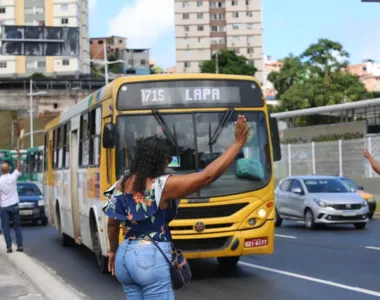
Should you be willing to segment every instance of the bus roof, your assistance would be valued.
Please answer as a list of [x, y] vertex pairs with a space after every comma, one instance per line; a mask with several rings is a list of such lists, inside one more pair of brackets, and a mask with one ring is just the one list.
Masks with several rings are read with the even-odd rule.
[[144, 75], [118, 78], [89, 95], [73, 106], [68, 110], [64, 112], [46, 124], [45, 131], [48, 131], [56, 127], [60, 124], [68, 120], [100, 102], [105, 99], [112, 98], [113, 94], [117, 92], [121, 85], [128, 83], [151, 81], [166, 80], [199, 79], [208, 80], [206, 79], [229, 80], [247, 80], [255, 82], [259, 86], [261, 86], [255, 77], [251, 76], [238, 75], [197, 73], [189, 74], [176, 73], [174, 74], [166, 74]]
[[31, 153], [39, 151], [43, 151], [44, 150], [44, 146], [42, 145], [33, 147], [27, 149], [27, 153]]

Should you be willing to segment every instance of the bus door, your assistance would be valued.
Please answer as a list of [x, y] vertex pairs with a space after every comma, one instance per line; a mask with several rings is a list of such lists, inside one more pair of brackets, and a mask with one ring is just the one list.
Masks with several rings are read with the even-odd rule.
[[75, 242], [80, 245], [81, 243], [80, 220], [78, 192], [78, 155], [79, 155], [78, 151], [79, 147], [78, 138], [78, 130], [76, 130], [71, 132], [71, 144], [70, 142], [71, 147], [70, 151], [71, 155], [70, 162], [71, 160], [71, 172], [70, 176], [71, 184], [71, 201], [73, 222], [74, 236]]
[[55, 204], [55, 199], [53, 199], [53, 188], [54, 190], [53, 181], [53, 175], [52, 171], [53, 159], [53, 142], [51, 138], [48, 142], [48, 154], [47, 152], [48, 157], [46, 161], [48, 166], [47, 171], [47, 175], [48, 181], [47, 179], [48, 193], [49, 210], [50, 218], [50, 222], [54, 227], [55, 225], [55, 210], [54, 212]]

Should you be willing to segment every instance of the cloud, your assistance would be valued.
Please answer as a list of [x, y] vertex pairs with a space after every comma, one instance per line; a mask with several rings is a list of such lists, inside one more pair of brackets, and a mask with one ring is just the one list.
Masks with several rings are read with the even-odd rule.
[[88, 8], [90, 14], [94, 9], [96, 5], [96, 0], [89, 0], [88, 3]]
[[125, 5], [113, 19], [108, 22], [109, 35], [113, 35], [126, 36], [128, 39], [128, 48], [154, 48], [161, 40], [166, 39], [168, 35], [172, 34], [174, 35], [174, 0], [135, 0], [132, 5]]

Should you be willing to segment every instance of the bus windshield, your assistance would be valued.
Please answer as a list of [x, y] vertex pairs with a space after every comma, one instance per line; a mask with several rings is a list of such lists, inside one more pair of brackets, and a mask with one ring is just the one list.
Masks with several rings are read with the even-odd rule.
[[252, 128], [246, 144], [233, 163], [220, 179], [203, 189], [198, 193], [190, 196], [189, 198], [200, 197], [212, 197], [252, 191], [264, 187], [269, 181], [272, 173], [269, 146], [268, 134], [265, 113], [260, 111], [249, 111], [241, 112], [231, 110], [219, 112], [185, 113], [178, 114], [168, 113], [163, 114], [156, 112], [152, 115], [138, 115], [118, 116], [117, 121], [117, 174], [118, 178], [128, 169], [135, 154], [136, 139], [157, 135], [166, 138], [170, 146], [170, 151], [173, 159], [168, 171], [175, 174], [185, 174], [202, 170], [223, 153], [232, 144], [234, 137], [234, 122], [239, 114], [244, 114]]

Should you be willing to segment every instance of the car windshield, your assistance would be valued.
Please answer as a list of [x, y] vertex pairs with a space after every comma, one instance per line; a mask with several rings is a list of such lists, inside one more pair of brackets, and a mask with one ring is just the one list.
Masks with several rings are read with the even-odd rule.
[[[171, 146], [171, 153], [173, 160], [167, 171], [176, 174], [186, 174], [202, 170], [209, 164], [220, 156], [232, 144], [234, 137], [234, 122], [240, 112], [229, 110], [230, 111], [178, 114], [160, 114], [156, 112], [152, 115], [119, 116], [117, 120], [117, 178], [129, 168], [135, 154], [136, 139], [157, 135], [166, 138]], [[258, 112], [243, 112], [252, 128], [247, 143], [226, 172], [215, 182], [190, 197], [209, 197], [226, 195], [250, 191], [264, 187], [269, 181], [271, 177], [271, 165], [267, 127], [265, 113]]]
[[336, 179], [306, 179], [308, 180], [304, 180], [304, 182], [306, 186], [309, 193], [346, 193], [350, 191], [348, 189], [340, 180]]
[[37, 196], [41, 195], [41, 192], [37, 186], [30, 184], [18, 184], [17, 187], [18, 195], [21, 196]]
[[343, 178], [342, 180], [344, 184], [346, 184], [349, 189], [354, 190], [358, 190], [359, 188], [352, 180], [347, 178]]

